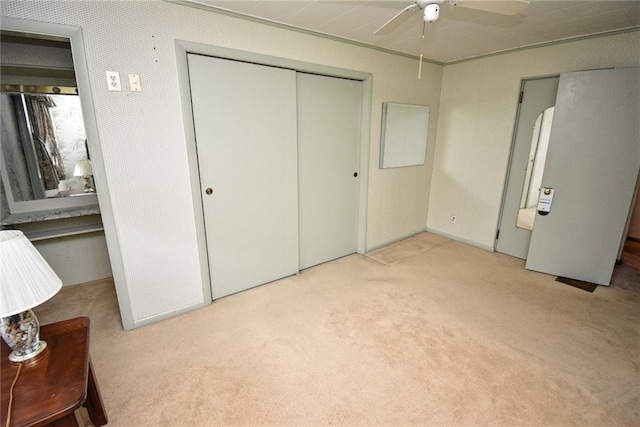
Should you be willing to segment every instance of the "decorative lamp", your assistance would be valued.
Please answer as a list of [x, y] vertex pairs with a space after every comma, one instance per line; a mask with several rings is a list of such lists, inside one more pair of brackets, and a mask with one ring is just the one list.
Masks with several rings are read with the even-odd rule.
[[90, 160], [84, 159], [85, 160], [80, 160], [76, 163], [74, 171], [74, 176], [79, 176], [83, 177], [84, 191], [86, 193], [91, 193], [95, 191], [91, 184], [91, 178], [93, 174], [92, 166]]
[[0, 234], [0, 328], [2, 337], [9, 347], [13, 350], [9, 357], [12, 362], [21, 362], [33, 358], [43, 352], [46, 348], [46, 342], [39, 340], [39, 324], [37, 318], [31, 309], [43, 303], [55, 295], [62, 287], [61, 280], [23, 233], [17, 230], [2, 230]]

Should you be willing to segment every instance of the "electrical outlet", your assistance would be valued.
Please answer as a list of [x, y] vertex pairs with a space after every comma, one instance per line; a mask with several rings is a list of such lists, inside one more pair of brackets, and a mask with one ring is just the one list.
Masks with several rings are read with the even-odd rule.
[[129, 90], [132, 92], [142, 92], [141, 82], [139, 74], [128, 74], [129, 86]]
[[107, 82], [108, 86], [108, 91], [122, 91], [122, 90], [119, 73], [120, 72], [106, 71]]
[[451, 215], [450, 220], [451, 223], [454, 224], [457, 222], [457, 216], [455, 215]]

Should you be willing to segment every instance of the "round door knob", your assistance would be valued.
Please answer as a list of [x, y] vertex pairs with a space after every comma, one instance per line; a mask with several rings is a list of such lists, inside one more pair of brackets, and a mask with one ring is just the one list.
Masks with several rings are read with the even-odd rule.
[[211, 195], [213, 192], [212, 188], [206, 188], [205, 192], [207, 195]]
[[358, 176], [358, 173], [356, 172], [354, 172], [353, 176], [356, 177]]

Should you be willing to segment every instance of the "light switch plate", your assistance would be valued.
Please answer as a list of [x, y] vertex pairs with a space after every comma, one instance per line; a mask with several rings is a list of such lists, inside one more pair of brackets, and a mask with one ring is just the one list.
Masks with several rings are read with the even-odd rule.
[[132, 92], [142, 92], [141, 82], [139, 74], [128, 74], [129, 86], [129, 90]]

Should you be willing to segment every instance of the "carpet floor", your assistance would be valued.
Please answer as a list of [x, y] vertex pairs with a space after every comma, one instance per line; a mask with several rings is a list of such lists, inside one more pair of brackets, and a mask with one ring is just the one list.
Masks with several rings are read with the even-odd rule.
[[355, 254], [302, 271], [297, 275], [224, 298], [202, 309], [131, 331], [122, 331], [113, 281], [108, 280], [67, 287], [52, 299], [35, 310], [43, 324], [78, 316], [91, 317], [91, 354], [111, 426], [321, 426], [332, 425], [367, 426], [640, 426], [640, 294], [626, 288], [599, 286], [592, 294], [555, 281], [555, 277], [525, 270], [524, 261], [498, 253], [493, 253], [425, 233], [363, 256]]

